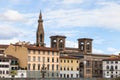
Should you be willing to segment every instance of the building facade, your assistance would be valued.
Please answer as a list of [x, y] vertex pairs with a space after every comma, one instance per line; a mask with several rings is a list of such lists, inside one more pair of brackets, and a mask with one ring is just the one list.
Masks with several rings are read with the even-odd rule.
[[117, 57], [113, 56], [113, 57], [106, 59], [103, 60], [103, 77], [106, 78], [115, 78], [120, 77], [120, 57]]
[[61, 56], [60, 59], [60, 78], [79, 78], [79, 61], [80, 61], [78, 57], [66, 56]]
[[58, 51], [58, 50], [51, 48], [39, 47], [27, 46], [28, 50], [28, 76], [32, 77], [36, 77], [40, 78], [42, 77], [51, 78], [55, 78], [59, 77], [59, 55], [60, 55]]
[[[0, 76], [1, 78], [5, 78], [18, 77], [22, 77], [20, 76], [18, 75], [23, 73], [16, 71], [19, 69], [19, 60], [16, 58], [10, 55], [7, 55], [3, 53], [0, 55]], [[23, 77], [26, 75], [24, 74], [23, 74], [24, 76]]]

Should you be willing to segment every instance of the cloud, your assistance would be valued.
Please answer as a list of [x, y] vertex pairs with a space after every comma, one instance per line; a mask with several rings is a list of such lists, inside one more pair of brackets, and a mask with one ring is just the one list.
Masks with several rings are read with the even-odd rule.
[[22, 13], [21, 15], [18, 11], [12, 10], [9, 10], [5, 11], [5, 12], [1, 14], [0, 19], [2, 21], [24, 21], [25, 19]]
[[64, 5], [69, 4], [69, 5], [72, 4], [79, 4], [83, 2], [85, 0], [68, 0], [70, 1], [66, 0], [62, 0], [62, 2]]
[[112, 47], [108, 47], [107, 50], [109, 53], [118, 55], [119, 52], [120, 54], [120, 50], [117, 49]]
[[97, 54], [104, 53], [104, 51], [102, 50], [93, 48], [93, 53]]
[[70, 41], [66, 41], [66, 47], [69, 47], [78, 48], [78, 43], [76, 42]]
[[72, 37], [72, 38], [77, 35], [74, 35], [79, 32], [74, 30], [68, 31], [57, 31], [55, 30], [53, 31], [46, 32], [47, 37], [48, 36], [61, 35], [65, 36], [69, 38]]
[[[0, 31], [1, 37], [0, 35], [0, 40], [5, 40], [12, 39], [16, 37], [20, 36], [20, 29], [18, 29], [14, 27], [7, 25], [0, 25]], [[18, 30], [18, 31], [17, 32], [17, 30]]]
[[13, 44], [19, 41], [17, 38], [12, 38], [14, 39], [4, 40], [0, 40], [0, 44], [8, 44], [12, 43]]
[[107, 3], [106, 5], [99, 8], [97, 8], [89, 10], [85, 10], [81, 8], [71, 9], [60, 9], [48, 10], [44, 13], [46, 13], [45, 16], [46, 20], [45, 24], [48, 24], [48, 26], [51, 26], [56, 24], [57, 27], [77, 27], [75, 26], [80, 27], [99, 27], [111, 29], [120, 30], [120, 17], [119, 19], [120, 15], [119, 16], [120, 12], [120, 5], [112, 2], [111, 3]]
[[116, 52], [117, 50], [117, 49], [110, 47], [106, 49], [108, 50], [106, 51], [112, 52]]
[[37, 19], [39, 14], [37, 13], [20, 13], [20, 12], [16, 10], [9, 9], [7, 10], [2, 13], [0, 13], [0, 21], [2, 22], [13, 23], [20, 24], [31, 25], [35, 23], [36, 19], [36, 17]]

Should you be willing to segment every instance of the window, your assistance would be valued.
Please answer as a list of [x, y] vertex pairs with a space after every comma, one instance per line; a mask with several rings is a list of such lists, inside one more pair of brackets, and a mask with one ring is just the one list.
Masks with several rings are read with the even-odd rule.
[[106, 69], [109, 69], [109, 66], [106, 66]]
[[54, 62], [54, 58], [52, 58], [52, 62]]
[[52, 55], [54, 55], [54, 51], [52, 51]]
[[73, 63], [73, 60], [71, 60], [71, 63]]
[[68, 72], [69, 71], [69, 67], [67, 67]]
[[37, 65], [33, 64], [33, 70], [35, 70], [35, 66]]
[[28, 56], [28, 61], [31, 61], [31, 56]]
[[54, 73], [52, 73], [52, 77], [54, 77]]
[[30, 68], [31, 64], [28, 64], [28, 70], [30, 70]]
[[5, 74], [5, 71], [3, 71], [3, 74]]
[[59, 69], [62, 70], [62, 67]]
[[62, 74], [60, 74], [61, 79], [62, 78]]
[[6, 71], [6, 74], [9, 74], [9, 71]]
[[81, 50], [84, 50], [84, 46], [81, 46]]
[[36, 57], [34, 55], [33, 57], [33, 61], [36, 61]]
[[69, 60], [67, 60], [67, 63], [69, 63]]
[[111, 61], [111, 64], [113, 64], [113, 61]]
[[39, 49], [38, 54], [40, 54], [40, 50]]
[[54, 64], [52, 64], [52, 70], [54, 70]]
[[40, 64], [38, 64], [38, 70], [40, 70]]
[[45, 57], [43, 57], [43, 62], [45, 62]]
[[109, 61], [105, 62], [108, 64], [109, 64]]
[[38, 57], [38, 62], [40, 62], [40, 57]]
[[64, 63], [66, 63], [66, 60], [64, 60]]
[[2, 71], [0, 69], [0, 74], [2, 74]]
[[34, 55], [35, 54], [35, 50], [33, 50]]
[[47, 62], [49, 62], [49, 56], [47, 59]]
[[116, 65], [115, 68], [116, 69], [118, 69]]
[[47, 66], [47, 70], [49, 70], [50, 65], [48, 63]]
[[64, 78], [66, 78], [66, 74], [64, 74]]
[[62, 64], [62, 59], [61, 62]]
[[116, 64], [118, 64], [118, 61], [115, 61]]
[[73, 74], [71, 74], [71, 78], [73, 78]]
[[78, 63], [78, 59], [77, 62], [75, 63]]
[[64, 70], [66, 70], [66, 67], [64, 67]]
[[79, 70], [78, 66], [77, 69], [78, 70]]
[[56, 70], [58, 70], [58, 65], [56, 65]]
[[57, 61], [55, 62], [58, 62], [59, 61], [57, 57]]
[[71, 71], [73, 71], [73, 67], [71, 67]]
[[78, 74], [76, 74], [77, 79], [78, 78]]

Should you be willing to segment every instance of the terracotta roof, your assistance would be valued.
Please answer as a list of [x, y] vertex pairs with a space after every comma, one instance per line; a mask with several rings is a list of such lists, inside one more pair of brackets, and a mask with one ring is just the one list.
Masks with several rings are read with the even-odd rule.
[[102, 54], [84, 54], [86, 55], [97, 56], [101, 56], [110, 57], [112, 55]]
[[25, 46], [30, 50], [37, 50], [50, 51], [58, 51], [58, 50], [54, 48], [44, 47], [40, 46], [36, 46], [28, 45], [29, 46]]
[[102, 61], [120, 61], [120, 58], [116, 57], [117, 58], [111, 58], [105, 59]]
[[19, 59], [13, 56], [9, 55], [6, 55], [5, 57], [4, 52], [2, 56], [0, 56], [0, 59], [13, 59], [17, 60]]
[[60, 56], [60, 58], [69, 59], [79, 59], [79, 57], [67, 56]]
[[0, 44], [0, 48], [6, 48], [10, 45], [6, 45]]

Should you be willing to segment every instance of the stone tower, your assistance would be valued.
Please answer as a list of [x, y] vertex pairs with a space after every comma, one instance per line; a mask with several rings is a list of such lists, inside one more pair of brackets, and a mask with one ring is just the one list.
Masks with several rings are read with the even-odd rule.
[[81, 54], [92, 54], [92, 43], [93, 39], [87, 38], [82, 38], [78, 39], [78, 48]]
[[44, 30], [43, 26], [42, 13], [40, 12], [38, 23], [38, 27], [36, 33], [36, 45], [39, 46], [44, 46]]
[[64, 50], [65, 48], [65, 38], [67, 37], [63, 36], [57, 35], [56, 36], [52, 36], [50, 37], [51, 39], [51, 48], [55, 48], [59, 50]]

